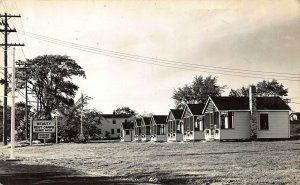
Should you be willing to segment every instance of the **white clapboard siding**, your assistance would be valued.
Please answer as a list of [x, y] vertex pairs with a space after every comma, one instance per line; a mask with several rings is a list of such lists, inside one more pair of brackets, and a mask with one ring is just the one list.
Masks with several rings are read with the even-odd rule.
[[[258, 130], [259, 128], [257, 135], [258, 138], [289, 138], [289, 112], [287, 111], [278, 112], [280, 111], [269, 112], [265, 111], [263, 112], [261, 111], [257, 113], [256, 118], [257, 116]], [[269, 126], [269, 130], [260, 130], [259, 127], [259, 113], [266, 113], [268, 114]]]
[[250, 136], [250, 132], [249, 115], [249, 111], [245, 112], [234, 112], [234, 124], [232, 129], [221, 129], [220, 134], [220, 139], [248, 139]]

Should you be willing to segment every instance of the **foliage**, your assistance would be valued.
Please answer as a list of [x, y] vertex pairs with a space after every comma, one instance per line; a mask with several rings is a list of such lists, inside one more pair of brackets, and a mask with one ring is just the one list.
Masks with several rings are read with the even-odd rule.
[[[288, 89], [286, 88], [276, 80], [274, 79], [270, 81], [268, 81], [264, 80], [260, 82], [257, 83], [256, 87], [257, 95], [260, 96], [287, 96], [288, 94]], [[235, 89], [237, 90], [231, 89], [230, 92], [229, 96], [242, 97], [244, 96], [245, 97], [249, 96], [249, 87], [243, 87], [240, 89]]]
[[[27, 65], [29, 69], [27, 70], [28, 84], [31, 86], [32, 90], [40, 101], [43, 108], [42, 116], [46, 119], [51, 119], [51, 114], [55, 111], [61, 106], [67, 105], [68, 106], [72, 106], [74, 103], [74, 99], [78, 86], [71, 82], [71, 80], [74, 76], [78, 76], [85, 77], [85, 73], [83, 70], [74, 60], [67, 56], [55, 55], [43, 55], [27, 61]], [[17, 87], [22, 89], [25, 88], [25, 70], [19, 69], [21, 70], [17, 70], [16, 78], [17, 80]]]
[[137, 114], [136, 111], [133, 110], [129, 107], [122, 107], [118, 108], [114, 111], [116, 115], [128, 115], [135, 116]]
[[[18, 140], [22, 140], [25, 139], [25, 103], [23, 102], [18, 102], [15, 104], [16, 112], [15, 121], [16, 125], [17, 135]], [[7, 129], [10, 136], [10, 132], [11, 114], [11, 108], [12, 107], [8, 106], [8, 112], [7, 117], [8, 127]], [[3, 123], [3, 107], [4, 106], [0, 105], [0, 122]], [[3, 137], [3, 124], [0, 124], [0, 141], [2, 141]], [[29, 112], [31, 108], [29, 105], [28, 108], [28, 112]]]
[[221, 86], [217, 85], [217, 77], [215, 77], [209, 76], [205, 78], [204, 79], [202, 75], [198, 76], [195, 76], [194, 80], [191, 85], [186, 84], [184, 87], [181, 87], [175, 90], [172, 97], [175, 101], [176, 106], [177, 108], [181, 108], [187, 103], [194, 103], [205, 102], [208, 98], [210, 96], [221, 96], [221, 94], [226, 87], [227, 86]]
[[[59, 109], [59, 111], [62, 117], [60, 120], [60, 127], [59, 134], [63, 139], [68, 141], [70, 142], [75, 140], [78, 139], [80, 133], [81, 121], [81, 111], [83, 107], [87, 105], [89, 100], [91, 99], [90, 97], [86, 95], [81, 95], [83, 96], [79, 98], [74, 105], [70, 107], [66, 106]], [[101, 112], [97, 111], [98, 110], [83, 109], [83, 132], [85, 139], [86, 140], [97, 137], [100, 132], [101, 116]]]

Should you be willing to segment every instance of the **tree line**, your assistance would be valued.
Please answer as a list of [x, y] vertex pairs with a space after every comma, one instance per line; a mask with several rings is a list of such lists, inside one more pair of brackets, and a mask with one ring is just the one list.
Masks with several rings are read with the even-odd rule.
[[[59, 137], [67, 141], [73, 141], [78, 139], [80, 133], [81, 117], [81, 111], [83, 114], [83, 132], [85, 140], [98, 138], [101, 131], [101, 119], [102, 121], [101, 111], [94, 109], [88, 109], [87, 106], [92, 98], [87, 95], [83, 95], [76, 100], [74, 99], [80, 87], [72, 82], [73, 77], [80, 77], [85, 78], [86, 74], [82, 67], [77, 64], [76, 61], [65, 55], [43, 55], [35, 58], [26, 60], [27, 69], [22, 68], [18, 68], [16, 73], [17, 89], [21, 90], [25, 89], [25, 83], [27, 78], [28, 87], [35, 96], [42, 108], [38, 109], [28, 105], [28, 110], [35, 119], [53, 119], [55, 115], [59, 117]], [[217, 77], [211, 76], [205, 77], [201, 76], [195, 76], [191, 84], [187, 84], [174, 90], [172, 97], [175, 101], [175, 108], [182, 108], [187, 103], [196, 103], [205, 102], [209, 96], [221, 96], [224, 91], [227, 87], [226, 85], [219, 85]], [[258, 94], [265, 96], [275, 95], [282, 96], [287, 96], [288, 90], [275, 79], [270, 81], [261, 81], [256, 84]], [[24, 116], [25, 114], [25, 102], [18, 102], [16, 105], [16, 121], [17, 135], [20, 140], [24, 139], [26, 127]], [[136, 116], [139, 114], [129, 107], [119, 107], [113, 112], [118, 115], [129, 115]], [[248, 96], [248, 87], [242, 87], [239, 89], [231, 89], [228, 96]], [[0, 106], [0, 119], [2, 120], [3, 110]], [[0, 137], [2, 140], [2, 123], [0, 126]]]

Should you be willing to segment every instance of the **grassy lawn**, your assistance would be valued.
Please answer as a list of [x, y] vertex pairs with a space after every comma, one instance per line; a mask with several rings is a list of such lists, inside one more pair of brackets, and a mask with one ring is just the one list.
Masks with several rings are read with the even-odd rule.
[[[300, 181], [300, 140], [296, 141], [256, 142], [216, 142], [204, 143], [200, 142], [190, 143], [104, 143], [82, 144], [63, 144], [48, 146], [32, 146], [16, 148], [16, 157], [22, 160], [16, 163], [28, 165], [44, 165], [43, 170], [46, 170], [45, 165], [52, 165], [66, 168], [74, 170], [78, 173], [89, 176], [101, 176], [116, 177], [124, 179], [128, 179], [134, 182], [145, 182], [175, 184], [254, 184], [298, 184]], [[9, 149], [2, 147], [0, 154], [0, 161], [9, 155]]]

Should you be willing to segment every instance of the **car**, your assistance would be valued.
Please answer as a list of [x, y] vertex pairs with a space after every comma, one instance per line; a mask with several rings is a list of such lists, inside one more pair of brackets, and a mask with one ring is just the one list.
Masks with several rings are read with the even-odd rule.
[[31, 142], [33, 143], [31, 144], [38, 145], [42, 144], [40, 140], [35, 140]]

